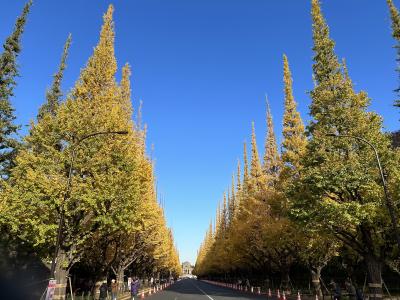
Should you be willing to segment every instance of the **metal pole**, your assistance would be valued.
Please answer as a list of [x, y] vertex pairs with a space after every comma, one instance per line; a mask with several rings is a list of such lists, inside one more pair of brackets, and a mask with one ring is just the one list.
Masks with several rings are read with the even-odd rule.
[[108, 131], [106, 132], [96, 132], [85, 136], [79, 139], [75, 144], [71, 146], [72, 150], [71, 149], [70, 165], [68, 174], [67, 185], [66, 191], [64, 195], [63, 201], [60, 208], [60, 216], [58, 224], [57, 235], [56, 246], [52, 261], [51, 268], [50, 277], [55, 279], [55, 274], [56, 262], [59, 250], [61, 243], [65, 214], [64, 209], [64, 204], [70, 195], [72, 179], [73, 166], [75, 161], [76, 155], [76, 150], [80, 143], [85, 140], [99, 135], [116, 134], [124, 135], [128, 134], [128, 131]]
[[329, 134], [327, 134], [327, 136], [336, 137], [343, 137], [352, 138], [360, 141], [363, 142], [368, 145], [373, 149], [377, 163], [378, 168], [379, 170], [383, 188], [386, 202], [387, 209], [388, 209], [391, 220], [392, 226], [397, 241], [399, 252], [400, 250], [400, 235], [398, 231], [397, 224], [397, 218], [394, 212], [394, 205], [387, 187], [386, 179], [385, 179], [378, 152], [376, 148], [372, 143], [365, 139], [361, 137], [349, 135]]
[[71, 278], [72, 277], [68, 276], [69, 284], [70, 288], [71, 300], [74, 300], [74, 296], [72, 288]]

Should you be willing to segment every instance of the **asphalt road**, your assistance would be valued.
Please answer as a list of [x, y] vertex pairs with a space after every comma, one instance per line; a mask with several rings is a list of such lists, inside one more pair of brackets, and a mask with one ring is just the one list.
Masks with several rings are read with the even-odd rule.
[[151, 300], [224, 300], [233, 299], [237, 300], [260, 299], [267, 299], [263, 296], [251, 295], [247, 293], [238, 292], [238, 291], [217, 286], [212, 285], [207, 283], [191, 279], [185, 279], [175, 283], [175, 284], [165, 290], [152, 295], [145, 298]]

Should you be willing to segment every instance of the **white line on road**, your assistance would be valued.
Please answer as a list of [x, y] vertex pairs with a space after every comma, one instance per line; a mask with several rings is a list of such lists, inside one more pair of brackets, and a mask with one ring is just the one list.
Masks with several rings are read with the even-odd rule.
[[194, 286], [200, 291], [207, 297], [211, 300], [215, 300], [207, 294], [200, 288], [195, 284], [193, 283], [192, 282], [193, 286]]

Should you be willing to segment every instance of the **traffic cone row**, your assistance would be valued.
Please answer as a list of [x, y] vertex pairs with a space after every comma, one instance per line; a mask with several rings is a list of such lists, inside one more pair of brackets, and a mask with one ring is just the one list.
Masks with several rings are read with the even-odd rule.
[[[159, 291], [161, 291], [169, 286], [169, 283], [165, 283], [167, 284], [161, 284], [160, 286], [150, 287], [148, 291], [148, 295], [151, 295], [157, 293]], [[140, 298], [143, 299], [145, 298], [145, 292], [146, 291], [142, 290]]]
[[[249, 286], [251, 287], [236, 284], [226, 283], [214, 281], [206, 280], [202, 280], [205, 282], [216, 285], [241, 291], [247, 292], [255, 294], [261, 295], [261, 288], [259, 287], [255, 287]], [[277, 289], [277, 300], [287, 300], [286, 294], [285, 291], [281, 291], [283, 292], [281, 293], [280, 289]], [[272, 292], [270, 288], [269, 287], [266, 293], [267, 298], [272, 298]], [[297, 299], [295, 300], [301, 300], [300, 292], [297, 293]], [[319, 300], [317, 295], [315, 299], [315, 300]]]

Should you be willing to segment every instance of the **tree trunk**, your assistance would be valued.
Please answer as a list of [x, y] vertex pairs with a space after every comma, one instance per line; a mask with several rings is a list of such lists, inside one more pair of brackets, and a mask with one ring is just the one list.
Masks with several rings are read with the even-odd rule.
[[371, 255], [366, 255], [365, 260], [367, 268], [368, 276], [369, 298], [371, 300], [382, 300], [383, 298], [382, 282], [381, 278], [382, 262], [377, 258]]
[[55, 278], [57, 282], [55, 292], [53, 298], [55, 300], [65, 300], [66, 296], [66, 291], [68, 282], [68, 278], [69, 272], [67, 268], [68, 264], [66, 252], [64, 250], [60, 249], [57, 258], [56, 263], [57, 261], [55, 272]]
[[281, 268], [281, 279], [282, 291], [290, 291], [290, 275], [289, 277], [290, 272], [290, 268], [288, 264], [284, 264]]
[[320, 279], [322, 267], [312, 267], [311, 270], [311, 274], [312, 282], [316, 296], [317, 294], [320, 300], [323, 296], [321, 286]]
[[117, 270], [117, 284], [118, 294], [123, 293], [124, 291], [124, 269], [121, 265]]

